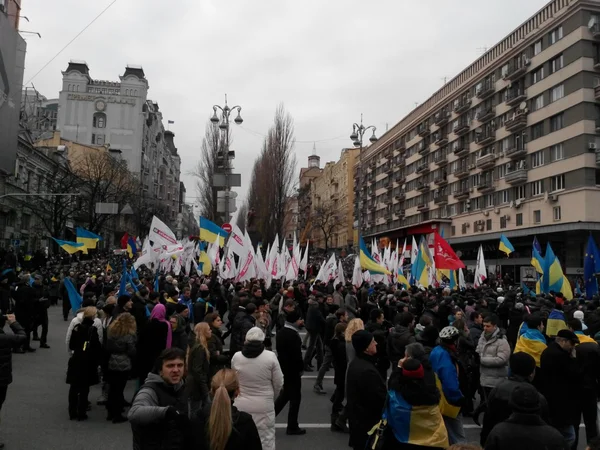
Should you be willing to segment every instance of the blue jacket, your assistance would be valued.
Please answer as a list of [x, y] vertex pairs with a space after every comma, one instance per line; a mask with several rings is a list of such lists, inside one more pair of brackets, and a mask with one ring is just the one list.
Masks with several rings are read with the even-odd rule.
[[459, 385], [457, 366], [450, 354], [444, 347], [437, 345], [432, 351], [429, 357], [430, 362], [435, 373], [441, 383], [443, 395], [449, 403], [456, 406], [460, 405], [463, 398]]

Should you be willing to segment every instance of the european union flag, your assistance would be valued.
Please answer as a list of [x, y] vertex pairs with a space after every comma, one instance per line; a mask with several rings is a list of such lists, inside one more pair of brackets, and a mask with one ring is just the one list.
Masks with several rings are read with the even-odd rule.
[[584, 277], [586, 298], [590, 299], [594, 295], [598, 293], [598, 285], [594, 274], [600, 272], [600, 258], [598, 248], [591, 234], [590, 234], [584, 258]]

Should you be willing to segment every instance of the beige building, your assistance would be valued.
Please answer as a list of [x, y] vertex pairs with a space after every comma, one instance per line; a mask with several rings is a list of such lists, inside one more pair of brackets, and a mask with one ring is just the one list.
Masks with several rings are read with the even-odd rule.
[[310, 216], [312, 203], [311, 202], [311, 185], [314, 179], [320, 176], [322, 170], [320, 167], [320, 158], [316, 153], [316, 147], [308, 158], [308, 167], [300, 169], [298, 196], [298, 217], [297, 230], [299, 235], [300, 243], [304, 246], [311, 229], [311, 225]]
[[[600, 0], [553, 0], [460, 73], [394, 126], [364, 152], [364, 180], [355, 179], [355, 189], [363, 198], [356, 210], [364, 219], [362, 234], [366, 236], [401, 238], [444, 230], [444, 235], [469, 265], [475, 260], [478, 246], [481, 242], [487, 255], [497, 259], [493, 264], [517, 266], [529, 264], [532, 238], [536, 235], [543, 246], [549, 241], [570, 275], [582, 273], [584, 246], [589, 232], [600, 233], [600, 142], [598, 138], [600, 131]], [[496, 255], [501, 233], [509, 238], [517, 250], [510, 260]]]
[[321, 174], [312, 181], [310, 193], [311, 203], [311, 210], [310, 214], [311, 228], [310, 238], [314, 247], [319, 248], [345, 248], [353, 245], [353, 227], [354, 217], [353, 208], [354, 202], [353, 177], [354, 169], [359, 153], [359, 149], [344, 149], [338, 162], [328, 162], [323, 169]]

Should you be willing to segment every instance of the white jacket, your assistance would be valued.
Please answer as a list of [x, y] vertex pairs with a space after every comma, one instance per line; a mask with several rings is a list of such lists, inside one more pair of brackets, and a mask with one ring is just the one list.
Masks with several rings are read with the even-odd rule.
[[[71, 335], [73, 330], [75, 326], [82, 323], [83, 319], [83, 312], [79, 312], [72, 320], [68, 328], [66, 335], [66, 348], [68, 353], [71, 354], [69, 347]], [[94, 318], [93, 325], [97, 330], [100, 343], [103, 344], [103, 335], [104, 331], [102, 323], [99, 318]]]
[[274, 403], [283, 386], [283, 375], [276, 355], [272, 351], [264, 350], [257, 358], [247, 358], [240, 352], [235, 353], [231, 362], [231, 367], [238, 372], [240, 387], [240, 394], [235, 400], [234, 404], [239, 410], [251, 414], [256, 425], [261, 439], [263, 450], [275, 450], [275, 410]]

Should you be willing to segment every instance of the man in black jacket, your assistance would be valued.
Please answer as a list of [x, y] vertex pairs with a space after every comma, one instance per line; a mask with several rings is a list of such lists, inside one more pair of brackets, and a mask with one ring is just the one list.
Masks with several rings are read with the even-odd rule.
[[132, 304], [130, 312], [134, 317], [136, 322], [138, 337], [141, 332], [147, 323], [149, 315], [146, 308], [146, 303], [148, 300], [149, 292], [147, 288], [143, 287], [138, 290], [132, 297]]
[[248, 303], [244, 306], [240, 305], [234, 319], [231, 331], [230, 350], [230, 355], [232, 356], [237, 352], [242, 350], [246, 334], [251, 328], [255, 326], [256, 320], [253, 315], [256, 310], [256, 305], [252, 303]]
[[[43, 279], [41, 275], [36, 275], [32, 287], [35, 293], [34, 313], [33, 334], [33, 341], [40, 341], [40, 348], [49, 349], [49, 345], [47, 344], [48, 326], [48, 309], [50, 305], [48, 292], [43, 283]], [[38, 326], [42, 327], [41, 337], [38, 337]]]
[[375, 365], [383, 380], [387, 380], [387, 372], [390, 366], [390, 360], [387, 354], [386, 347], [386, 343], [388, 336], [388, 331], [391, 324], [385, 321], [384, 314], [381, 309], [373, 309], [370, 314], [370, 319], [364, 328], [371, 333], [372, 333], [377, 344], [377, 352], [375, 356]]
[[377, 350], [377, 344], [372, 334], [365, 330], [358, 330], [352, 337], [352, 344], [357, 355], [348, 366], [346, 378], [346, 391], [347, 403], [346, 408], [350, 431], [350, 446], [355, 450], [364, 450], [368, 439], [368, 433], [381, 418], [387, 392], [385, 383], [374, 364], [374, 360]]
[[322, 336], [325, 324], [325, 319], [321, 310], [321, 305], [323, 297], [319, 296], [319, 302], [312, 296], [310, 296], [308, 302], [309, 306], [307, 311], [305, 327], [309, 337], [309, 341], [307, 350], [305, 354], [304, 363], [304, 372], [311, 372], [313, 371], [311, 364], [313, 357], [316, 353], [317, 365], [317, 369], [319, 369], [323, 363], [323, 343]]
[[330, 347], [330, 343], [334, 336], [335, 332], [335, 328], [338, 323], [348, 323], [348, 313], [343, 309], [338, 309], [336, 305], [333, 304], [332, 297], [328, 295], [327, 299], [327, 303], [329, 306], [329, 313], [325, 321], [325, 325], [323, 342], [325, 351], [323, 363], [320, 368], [317, 376], [313, 390], [318, 394], [325, 395], [326, 393], [322, 385], [325, 374], [333, 366], [333, 353]]
[[413, 332], [413, 328], [415, 320], [413, 314], [409, 312], [404, 312], [395, 318], [396, 326], [391, 330], [387, 339], [387, 353], [392, 365], [392, 370], [396, 370], [398, 366], [398, 361], [405, 357], [405, 349], [408, 344], [416, 342]]
[[35, 314], [35, 290], [29, 285], [30, 279], [28, 274], [23, 274], [19, 276], [19, 281], [13, 293], [13, 297], [15, 301], [14, 311], [16, 318], [25, 330], [26, 338], [22, 344], [22, 348], [16, 348], [15, 351], [19, 353], [30, 352], [35, 352], [30, 343], [31, 334], [34, 322]]
[[282, 372], [284, 376], [284, 385], [282, 390], [275, 402], [275, 412], [277, 416], [280, 413], [288, 402], [290, 403], [288, 412], [287, 431], [287, 435], [301, 435], [306, 434], [306, 430], [299, 427], [298, 418], [301, 400], [301, 381], [304, 365], [302, 354], [302, 341], [299, 335], [299, 329], [303, 324], [300, 315], [297, 311], [288, 313], [284, 327], [276, 334], [276, 345], [277, 355]]

